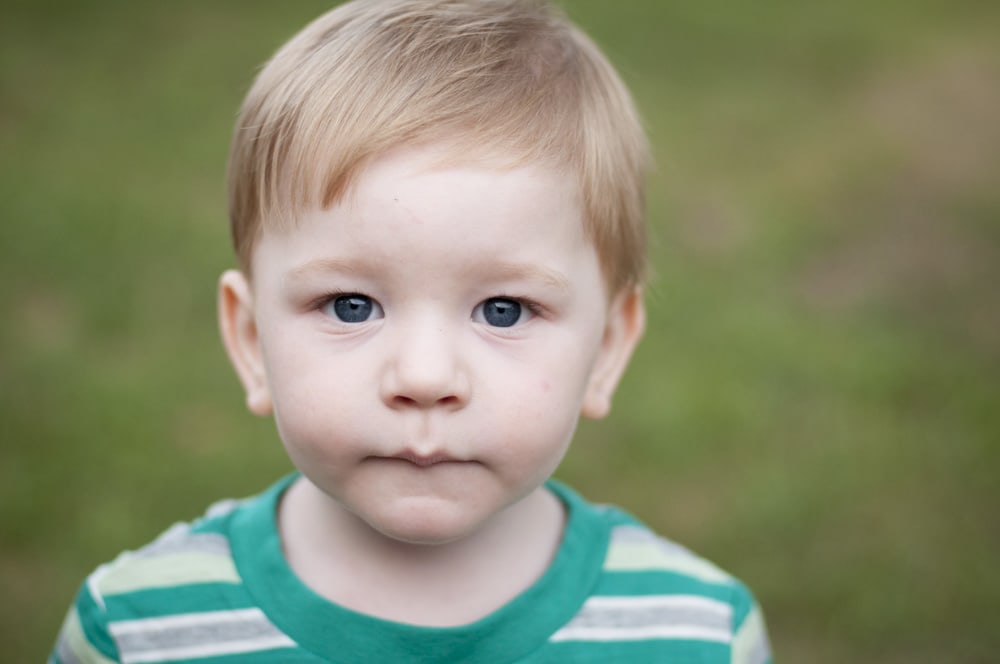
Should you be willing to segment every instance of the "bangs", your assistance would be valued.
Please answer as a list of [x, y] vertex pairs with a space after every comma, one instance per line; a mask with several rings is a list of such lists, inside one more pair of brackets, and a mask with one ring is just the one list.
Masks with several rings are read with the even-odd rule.
[[[264, 229], [291, 228], [306, 209], [327, 208], [340, 201], [368, 163], [394, 148], [428, 142], [442, 143], [456, 160], [484, 159], [512, 167], [527, 163], [548, 163], [564, 169], [578, 180], [583, 199], [585, 229], [597, 248], [606, 277], [616, 290], [625, 282], [641, 280], [634, 267], [621, 271], [624, 255], [605, 256], [609, 240], [631, 254], [643, 252], [644, 239], [627, 228], [637, 209], [642, 234], [642, 184], [646, 159], [645, 140], [626, 90], [598, 51], [586, 38], [544, 3], [480, 0], [476, 2], [383, 2], [346, 4], [314, 21], [280, 50], [258, 76], [241, 109], [231, 151], [229, 171], [230, 219], [235, 248], [243, 269], [249, 271], [254, 243]], [[621, 190], [620, 181], [640, 182], [639, 189], [623, 197]]]

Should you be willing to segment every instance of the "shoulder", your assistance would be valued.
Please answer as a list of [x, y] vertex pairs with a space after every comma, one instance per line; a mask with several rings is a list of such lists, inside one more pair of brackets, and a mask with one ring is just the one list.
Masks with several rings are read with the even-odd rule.
[[[618, 506], [589, 502], [567, 486], [554, 482], [550, 485], [566, 503], [572, 512], [585, 514], [587, 520], [601, 523], [601, 531], [606, 532], [608, 541], [602, 571], [607, 580], [627, 584], [631, 581], [642, 580], [641, 588], [645, 588], [651, 583], [666, 590], [716, 596], [721, 594], [746, 592], [742, 583], [718, 566], [681, 545], [655, 532], [634, 516]], [[632, 575], [647, 575], [640, 578]], [[631, 586], [622, 586], [625, 591]]]
[[609, 588], [644, 595], [654, 592], [673, 604], [726, 618], [726, 624], [719, 623], [721, 627], [738, 629], [756, 605], [753, 595], [744, 583], [712, 562], [625, 516], [612, 526], [608, 550], [604, 565], [604, 582]]
[[219, 501], [208, 508], [204, 515], [190, 522], [176, 523], [150, 543], [138, 549], [124, 552], [110, 562], [99, 566], [84, 582], [60, 632], [51, 661], [113, 662], [138, 647], [132, 634], [139, 626], [158, 620], [162, 622], [192, 612], [243, 609], [250, 605], [231, 550], [230, 535], [234, 519], [248, 506], [262, 499], [263, 495], [248, 499]]
[[705, 644], [724, 647], [731, 655], [731, 662], [761, 663], [770, 661], [770, 650], [761, 611], [752, 593], [744, 583], [718, 566], [677, 543], [658, 534], [631, 515], [614, 506], [583, 504], [606, 523], [610, 535], [598, 583], [577, 616], [556, 635], [557, 639], [596, 641], [649, 640]]
[[87, 586], [97, 603], [104, 606], [106, 597], [132, 592], [197, 583], [224, 582], [237, 582], [238, 578], [230, 548], [228, 534], [229, 519], [245, 501], [225, 500], [212, 505], [202, 517], [191, 522], [176, 523], [147, 545], [136, 550], [124, 552], [112, 561], [99, 567], [87, 580]]

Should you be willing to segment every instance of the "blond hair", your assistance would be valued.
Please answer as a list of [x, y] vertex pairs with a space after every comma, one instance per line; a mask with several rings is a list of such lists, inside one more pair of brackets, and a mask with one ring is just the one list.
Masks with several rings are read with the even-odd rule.
[[600, 50], [559, 12], [543, 0], [354, 0], [319, 17], [284, 45], [261, 71], [244, 101], [237, 122], [229, 160], [229, 208], [233, 243], [242, 269], [249, 271], [254, 244], [265, 226], [287, 225], [308, 206], [329, 207], [338, 202], [365, 166], [391, 148], [426, 141], [448, 141], [454, 155], [500, 156], [515, 164], [546, 162], [574, 173], [582, 193], [585, 232], [595, 246], [610, 293], [642, 283], [645, 269], [644, 183], [647, 160], [647, 143], [628, 91]]

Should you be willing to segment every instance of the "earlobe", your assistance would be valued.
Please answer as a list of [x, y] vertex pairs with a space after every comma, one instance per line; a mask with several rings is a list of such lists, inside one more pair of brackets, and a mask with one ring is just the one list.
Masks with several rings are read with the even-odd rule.
[[271, 414], [272, 404], [261, 353], [250, 285], [242, 272], [228, 269], [221, 277], [219, 283], [218, 312], [221, 335], [229, 357], [245, 390], [247, 406], [252, 413], [263, 416]]
[[641, 289], [637, 287], [620, 294], [610, 306], [601, 348], [590, 377], [581, 410], [582, 416], [594, 419], [604, 418], [610, 411], [612, 397], [635, 348], [645, 329], [645, 312]]

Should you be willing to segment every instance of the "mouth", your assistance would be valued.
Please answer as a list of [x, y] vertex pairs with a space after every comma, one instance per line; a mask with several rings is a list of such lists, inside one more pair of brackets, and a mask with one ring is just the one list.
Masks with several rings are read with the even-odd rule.
[[458, 463], [464, 463], [464, 461], [443, 453], [427, 455], [420, 454], [410, 451], [406, 451], [384, 458], [388, 459], [404, 461], [420, 468], [425, 468], [441, 464]]

